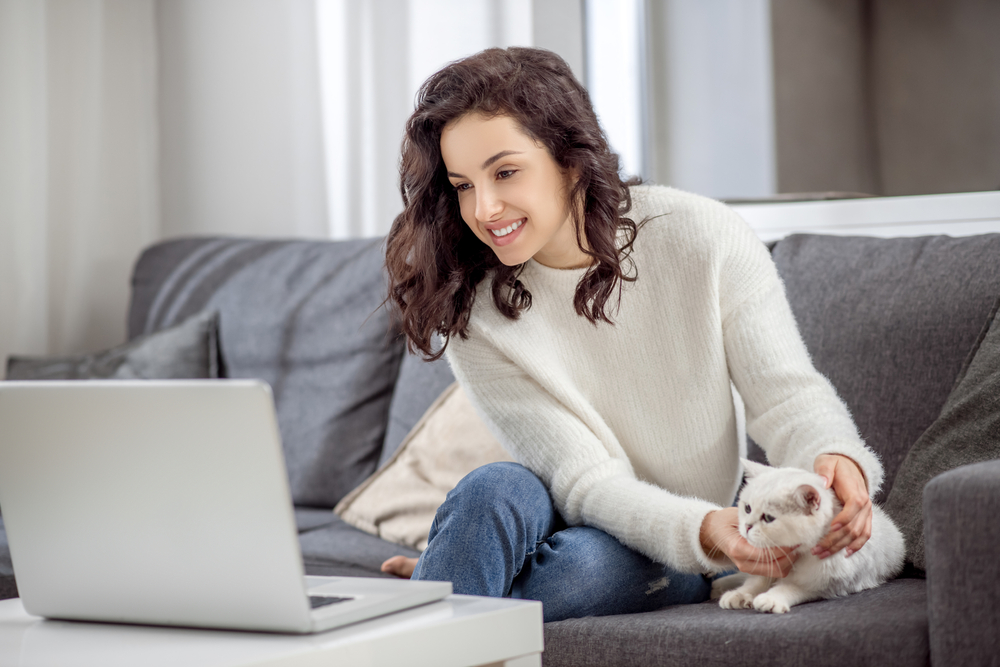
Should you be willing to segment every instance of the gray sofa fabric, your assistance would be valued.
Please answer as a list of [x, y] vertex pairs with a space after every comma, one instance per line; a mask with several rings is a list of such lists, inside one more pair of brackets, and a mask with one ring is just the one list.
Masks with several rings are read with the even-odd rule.
[[932, 664], [937, 665], [1000, 666], [1000, 550], [1000, 459], [960, 467], [936, 477], [925, 486], [923, 503], [927, 573], [927, 602]]
[[390, 407], [387, 429], [379, 462], [379, 468], [390, 459], [410, 431], [414, 427], [431, 405], [454, 380], [454, 376], [447, 361], [444, 357], [432, 362], [425, 361], [421, 356], [407, 353], [402, 360]]
[[821, 667], [868, 666], [889, 667], [928, 665], [928, 628], [925, 583], [917, 579], [900, 579], [875, 589], [839, 599], [803, 604], [782, 617], [748, 610], [722, 610], [716, 602], [670, 607], [650, 613], [567, 620], [545, 623], [545, 667], [606, 667], [613, 665], [635, 667], [736, 667], [750, 665], [779, 665]]
[[402, 340], [392, 328], [387, 309], [380, 307], [386, 293], [381, 239], [337, 243], [207, 238], [169, 241], [152, 246], [141, 255], [132, 277], [133, 298], [129, 314], [129, 334], [135, 336], [171, 325], [194, 313], [211, 309], [219, 312], [221, 365], [224, 377], [264, 379], [274, 392], [293, 498], [297, 505], [331, 508], [347, 493], [374, 472], [381, 452], [389, 406], [402, 354]]
[[299, 538], [306, 572], [312, 575], [347, 576], [392, 576], [381, 573], [379, 566], [385, 560], [396, 555], [417, 557], [420, 553], [404, 546], [394, 544], [359, 530], [329, 512], [332, 521], [323, 527], [301, 533]]
[[804, 339], [817, 369], [829, 378], [849, 407], [864, 439], [880, 454], [885, 470], [885, 481], [876, 502], [885, 501], [896, 473], [914, 441], [935, 421], [968, 354], [979, 335], [1000, 289], [1000, 233], [962, 238], [942, 236], [886, 239], [808, 235], [793, 235], [777, 243], [772, 253]]
[[[962, 368], [939, 416], [914, 444], [902, 464], [884, 508], [900, 528], [906, 541], [908, 559], [919, 569], [925, 569], [925, 545], [923, 527], [922, 503], [916, 501], [921, 498], [926, 484], [937, 475], [961, 466], [1000, 458], [1000, 320], [997, 316], [1000, 303], [999, 297], [985, 327]], [[1000, 524], [1000, 515], [995, 521]]]
[[218, 314], [212, 311], [202, 311], [170, 327], [140, 336], [108, 350], [89, 354], [61, 357], [42, 357], [12, 356], [7, 359], [6, 380], [84, 379], [168, 379], [219, 378], [218, 347]]
[[359, 530], [345, 522], [327, 508], [296, 507], [295, 516], [306, 573], [310, 575], [331, 576], [351, 576], [390, 577], [380, 571], [379, 566], [385, 560], [395, 555], [418, 556], [419, 552], [386, 541]]

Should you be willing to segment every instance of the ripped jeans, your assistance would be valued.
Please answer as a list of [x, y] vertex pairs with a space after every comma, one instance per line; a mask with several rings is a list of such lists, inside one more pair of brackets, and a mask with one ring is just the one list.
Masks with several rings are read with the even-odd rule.
[[473, 471], [454, 488], [438, 510], [430, 531], [428, 546], [422, 554], [411, 578], [453, 582], [454, 593], [538, 600], [542, 602], [545, 622], [571, 618], [645, 612], [671, 605], [705, 601], [709, 598], [710, 582], [700, 574], [679, 573], [632, 550], [601, 530], [584, 526], [568, 527], [554, 507], [545, 485], [526, 468], [514, 463], [493, 463]]

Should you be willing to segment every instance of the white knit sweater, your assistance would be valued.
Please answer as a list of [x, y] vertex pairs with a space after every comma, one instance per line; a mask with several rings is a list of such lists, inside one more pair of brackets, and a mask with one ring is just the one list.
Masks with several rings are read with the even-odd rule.
[[569, 524], [597, 527], [651, 558], [683, 571], [718, 571], [732, 565], [724, 558], [710, 558], [700, 546], [699, 531], [706, 513], [732, 503], [739, 471], [736, 419], [730, 380], [746, 403], [747, 430], [774, 464], [812, 469], [817, 454], [840, 453], [861, 464], [873, 495], [882, 482], [880, 461], [864, 445], [847, 410], [830, 383], [814, 369], [791, 312], [779, 276], [764, 245], [731, 209], [710, 199], [659, 186], [634, 186], [632, 220], [651, 218], [638, 232], [633, 254], [638, 280], [623, 286], [619, 311], [614, 296], [605, 308], [615, 323], [593, 325], [574, 311], [575, 288], [586, 270], [554, 270], [530, 260], [520, 278], [532, 295], [532, 307], [511, 321], [495, 310], [487, 281], [480, 286], [470, 320], [468, 340], [453, 338], [446, 351], [455, 374], [483, 419], [512, 455], [547, 484], [557, 508]]

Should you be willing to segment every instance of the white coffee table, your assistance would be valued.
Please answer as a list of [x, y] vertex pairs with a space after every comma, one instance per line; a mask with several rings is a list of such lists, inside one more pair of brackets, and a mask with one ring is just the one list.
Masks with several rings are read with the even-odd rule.
[[7, 667], [104, 667], [165, 666], [197, 667], [349, 665], [353, 667], [395, 667], [399, 666], [464, 667], [483, 665], [503, 665], [507, 667], [540, 667], [543, 647], [542, 610], [539, 602], [454, 595], [442, 601], [320, 634], [302, 636], [54, 621], [27, 615], [19, 598], [0, 601], [0, 665]]

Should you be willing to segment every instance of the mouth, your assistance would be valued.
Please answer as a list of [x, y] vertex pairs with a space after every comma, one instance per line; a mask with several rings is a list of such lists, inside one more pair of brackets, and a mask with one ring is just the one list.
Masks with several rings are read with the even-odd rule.
[[504, 246], [514, 242], [524, 228], [526, 222], [526, 218], [522, 218], [508, 223], [504, 225], [503, 222], [494, 224], [486, 228], [494, 246]]
[[500, 238], [507, 236], [520, 227], [523, 223], [525, 219], [519, 219], [504, 227], [500, 228], [489, 228], [488, 230], [493, 237]]

